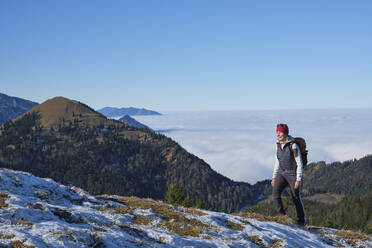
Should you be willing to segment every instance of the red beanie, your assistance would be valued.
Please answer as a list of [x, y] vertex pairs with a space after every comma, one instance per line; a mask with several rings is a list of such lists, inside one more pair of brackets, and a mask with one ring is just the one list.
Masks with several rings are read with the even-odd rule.
[[289, 134], [289, 129], [287, 125], [285, 124], [281, 124], [277, 125], [277, 127], [276, 131], [282, 132], [287, 135]]

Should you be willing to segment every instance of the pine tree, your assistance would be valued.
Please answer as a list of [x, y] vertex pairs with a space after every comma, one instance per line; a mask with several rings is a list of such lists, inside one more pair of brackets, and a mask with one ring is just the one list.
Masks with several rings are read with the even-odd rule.
[[166, 193], [165, 198], [165, 202], [170, 204], [179, 205], [183, 205], [187, 202], [185, 202], [186, 198], [185, 194], [184, 194], [182, 186], [181, 186], [177, 184], [170, 184]]

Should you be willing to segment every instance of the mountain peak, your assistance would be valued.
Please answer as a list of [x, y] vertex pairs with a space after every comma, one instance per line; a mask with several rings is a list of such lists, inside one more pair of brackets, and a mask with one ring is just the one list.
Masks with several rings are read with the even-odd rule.
[[72, 121], [77, 120], [86, 124], [99, 124], [108, 120], [102, 115], [83, 103], [60, 96], [48, 100], [33, 108], [26, 113], [38, 111], [41, 116], [40, 122], [43, 126], [48, 127], [66, 121]]

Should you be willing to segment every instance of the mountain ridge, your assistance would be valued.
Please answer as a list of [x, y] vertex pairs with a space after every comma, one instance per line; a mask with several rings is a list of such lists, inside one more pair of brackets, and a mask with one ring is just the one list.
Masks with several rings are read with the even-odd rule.
[[152, 110], [148, 110], [144, 108], [138, 108], [130, 107], [126, 108], [124, 107], [120, 108], [110, 107], [105, 107], [96, 111], [106, 116], [107, 117], [113, 118], [114, 117], [121, 117], [127, 115], [131, 116], [140, 115], [161, 115], [161, 113]]
[[24, 113], [38, 104], [38, 103], [17, 97], [9, 96], [5, 94], [0, 93], [0, 125], [1, 125], [6, 122], [15, 118]]
[[138, 128], [144, 128], [152, 130], [149, 127], [139, 122], [133, 118], [128, 115], [126, 115], [117, 120], [120, 121], [130, 126], [132, 126]]

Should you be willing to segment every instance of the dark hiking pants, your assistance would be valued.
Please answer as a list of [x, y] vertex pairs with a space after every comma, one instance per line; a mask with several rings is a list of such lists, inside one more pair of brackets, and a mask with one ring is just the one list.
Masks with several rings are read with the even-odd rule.
[[297, 222], [300, 223], [304, 224], [305, 222], [305, 216], [303, 204], [301, 198], [301, 184], [298, 189], [294, 189], [296, 178], [295, 174], [288, 174], [284, 173], [278, 173], [278, 174], [275, 179], [275, 182], [272, 193], [272, 197], [274, 204], [276, 210], [278, 214], [286, 214], [282, 203], [281, 195], [284, 189], [288, 186], [290, 186], [290, 190], [292, 198], [293, 203], [295, 204], [297, 215]]

